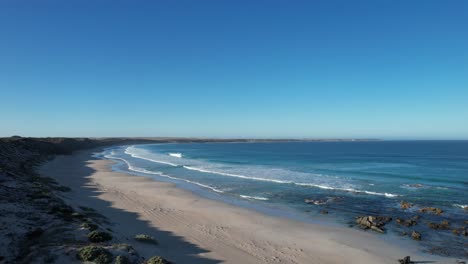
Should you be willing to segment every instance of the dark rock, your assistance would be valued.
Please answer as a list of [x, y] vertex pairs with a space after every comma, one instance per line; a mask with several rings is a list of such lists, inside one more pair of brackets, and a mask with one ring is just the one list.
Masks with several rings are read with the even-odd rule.
[[420, 215], [415, 215], [412, 217], [410, 218], [413, 219], [415, 221], [419, 220], [421, 217]]
[[400, 204], [401, 209], [408, 209], [412, 207], [413, 205], [410, 203], [405, 201], [401, 201]]
[[380, 233], [384, 233], [384, 228], [383, 230], [384, 225], [390, 221], [391, 221], [391, 217], [377, 216], [361, 216], [356, 218], [356, 222], [359, 226], [360, 227], [364, 229], [370, 229]]
[[407, 256], [402, 259], [400, 259], [398, 260], [400, 264], [409, 264], [414, 263], [410, 260], [410, 256]]
[[426, 207], [422, 208], [418, 211], [425, 213], [433, 213], [439, 215], [443, 213], [443, 210], [439, 208], [433, 207]]
[[440, 224], [438, 223], [431, 223], [433, 222], [428, 223], [428, 227], [432, 229], [446, 230], [450, 229], [450, 224], [447, 220], [443, 220]]
[[323, 214], [327, 214], [330, 213], [326, 210], [321, 210], [320, 213]]
[[396, 221], [396, 223], [407, 227], [413, 226], [417, 224], [417, 222], [411, 218], [409, 219], [404, 220], [404, 219], [397, 218]]
[[421, 233], [420, 233], [416, 231], [412, 231], [412, 232], [411, 236], [413, 240], [419, 240], [417, 241], [421, 240]]
[[459, 235], [468, 236], [468, 231], [463, 227], [459, 228], [456, 228], [452, 230], [452, 233], [456, 235]]

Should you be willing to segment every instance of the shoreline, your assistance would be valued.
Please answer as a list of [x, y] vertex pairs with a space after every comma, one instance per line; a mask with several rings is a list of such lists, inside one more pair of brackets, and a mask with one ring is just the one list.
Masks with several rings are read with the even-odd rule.
[[74, 206], [85, 206], [93, 208], [108, 218], [116, 241], [124, 242], [132, 239], [134, 235], [142, 233], [154, 236], [159, 242], [159, 246], [149, 245], [136, 242], [131, 244], [145, 258], [157, 254], [177, 263], [236, 263], [240, 258], [245, 263], [397, 263], [397, 260], [409, 255], [416, 261], [444, 261], [439, 263], [456, 260], [421, 253], [414, 249], [407, 250], [399, 246], [379, 238], [373, 234], [343, 227], [326, 226], [267, 215], [248, 209], [201, 197], [189, 191], [178, 188], [174, 184], [143, 177], [112, 171], [113, 161], [93, 158], [92, 154], [97, 150], [79, 151], [71, 156], [59, 156], [40, 167], [41, 175], [54, 178], [61, 184], [70, 187], [72, 191], [64, 195], [68, 203]]

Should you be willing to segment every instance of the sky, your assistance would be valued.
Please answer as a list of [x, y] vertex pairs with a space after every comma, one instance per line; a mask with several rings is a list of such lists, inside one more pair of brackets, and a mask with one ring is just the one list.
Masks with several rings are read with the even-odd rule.
[[460, 0], [366, 0], [281, 1], [277, 0], [118, 1], [64, 1], [6, 0], [0, 3], [0, 135], [89, 137], [144, 136], [275, 138], [370, 138], [393, 139], [468, 139], [468, 1]]

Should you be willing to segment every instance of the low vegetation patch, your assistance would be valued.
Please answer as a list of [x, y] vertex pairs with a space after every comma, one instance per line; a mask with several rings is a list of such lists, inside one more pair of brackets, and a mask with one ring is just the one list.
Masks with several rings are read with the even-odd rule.
[[100, 231], [93, 231], [88, 234], [88, 238], [91, 242], [100, 243], [98, 242], [103, 242], [107, 241], [112, 240], [112, 235], [106, 232]]
[[167, 260], [159, 256], [154, 256], [152, 257], [145, 262], [147, 264], [170, 264], [172, 263]]
[[105, 248], [94, 246], [85, 246], [79, 250], [77, 254], [77, 258], [82, 261], [89, 261], [93, 262], [97, 264], [106, 264], [111, 263], [113, 259], [113, 255], [107, 250]]
[[79, 206], [79, 207], [82, 211], [89, 212], [94, 212], [96, 211], [92, 208], [83, 206]]
[[91, 231], [97, 230], [98, 229], [98, 225], [91, 223], [85, 222], [81, 224], [81, 227], [87, 229]]
[[125, 256], [119, 256], [121, 255], [117, 256], [115, 260], [115, 264], [130, 264], [130, 260]]
[[141, 242], [152, 244], [158, 244], [157, 240], [156, 240], [151, 236], [144, 234], [137, 234], [139, 235], [135, 235], [134, 239]]

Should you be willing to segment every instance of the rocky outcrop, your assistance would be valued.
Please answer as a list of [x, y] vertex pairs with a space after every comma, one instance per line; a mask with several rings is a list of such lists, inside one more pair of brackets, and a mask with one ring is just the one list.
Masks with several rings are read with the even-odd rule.
[[435, 214], [440, 215], [443, 213], [443, 210], [439, 208], [433, 207], [423, 207], [425, 208], [421, 208], [419, 211], [423, 213], [431, 213]]
[[447, 230], [451, 229], [450, 228], [450, 223], [446, 220], [444, 220], [440, 223], [434, 223], [432, 222], [428, 223], [428, 227], [432, 229]]
[[304, 199], [304, 202], [308, 204], [318, 205], [322, 205], [330, 203], [339, 202], [343, 200], [345, 198], [341, 197], [335, 196], [333, 197], [328, 197], [325, 199]]
[[413, 218], [403, 220], [405, 219], [403, 219], [397, 218], [396, 221], [397, 224], [402, 225], [408, 227], [413, 226], [417, 224], [417, 221]]
[[413, 240], [416, 240], [420, 241], [422, 236], [421, 233], [420, 233], [416, 231], [412, 231], [411, 236]]
[[384, 233], [384, 225], [393, 219], [391, 217], [377, 216], [360, 216], [356, 218], [356, 222], [359, 226], [360, 227], [364, 229], [370, 229], [377, 232], [382, 233]]
[[452, 233], [459, 236], [459, 235], [468, 236], [468, 230], [464, 227], [459, 227], [461, 228], [456, 228], [452, 230]]
[[413, 205], [410, 203], [405, 201], [401, 201], [400, 204], [400, 208], [403, 209], [408, 209], [412, 207]]
[[404, 259], [400, 259], [397, 261], [401, 264], [408, 264], [415, 263], [411, 261], [410, 256], [405, 256], [407, 257], [402, 258]]

